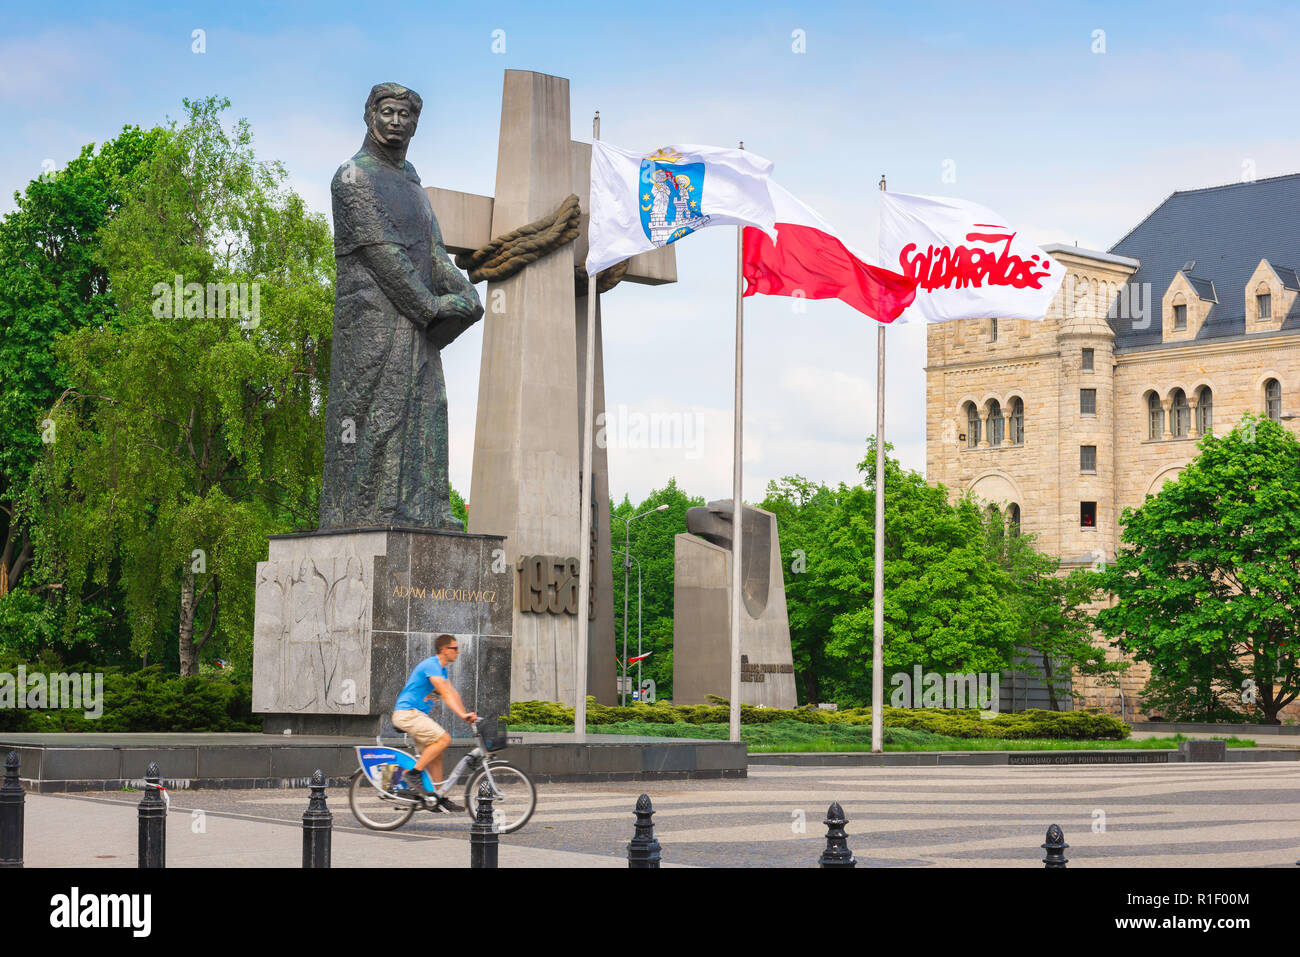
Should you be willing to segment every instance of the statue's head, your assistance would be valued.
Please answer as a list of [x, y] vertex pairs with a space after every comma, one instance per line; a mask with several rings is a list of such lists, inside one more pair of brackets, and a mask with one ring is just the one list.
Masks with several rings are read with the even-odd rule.
[[415, 132], [422, 107], [422, 98], [416, 93], [398, 83], [379, 83], [370, 90], [365, 109], [365, 122], [372, 136], [382, 145], [395, 147], [405, 147]]

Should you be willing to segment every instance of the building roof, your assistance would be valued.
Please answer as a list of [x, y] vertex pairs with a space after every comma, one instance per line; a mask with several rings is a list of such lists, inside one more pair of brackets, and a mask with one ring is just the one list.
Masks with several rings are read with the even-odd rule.
[[[1300, 280], [1291, 264], [1300, 264], [1300, 173], [1243, 183], [1175, 192], [1109, 250], [1111, 254], [1134, 258], [1142, 263], [1129, 283], [1150, 283], [1151, 295], [1149, 325], [1132, 315], [1111, 319], [1117, 350], [1162, 343], [1161, 299], [1179, 270], [1194, 259], [1196, 278], [1188, 276], [1200, 297], [1214, 302], [1196, 339], [1216, 339], [1245, 335], [1245, 286], [1262, 258], [1268, 260], [1288, 288], [1300, 288]], [[1283, 323], [1282, 329], [1300, 329], [1300, 312], [1293, 310]]]
[[1295, 291], [1300, 291], [1300, 278], [1295, 269], [1285, 267], [1270, 263], [1274, 271], [1282, 282], [1284, 288]]
[[1066, 254], [1095, 260], [1101, 262], [1133, 268], [1137, 268], [1140, 264], [1136, 259], [1067, 244], [1059, 243], [1041, 245], [1041, 249], [1050, 254]]

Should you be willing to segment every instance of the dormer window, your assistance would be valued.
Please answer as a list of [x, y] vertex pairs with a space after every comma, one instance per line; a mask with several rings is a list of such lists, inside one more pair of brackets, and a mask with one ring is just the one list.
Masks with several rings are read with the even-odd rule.
[[1278, 327], [1295, 309], [1300, 291], [1300, 274], [1293, 268], [1272, 263], [1266, 259], [1261, 259], [1247, 283], [1243, 304], [1246, 315], [1245, 332], [1267, 332], [1276, 331]]
[[1179, 304], [1174, 306], [1174, 330], [1185, 330], [1187, 327], [1187, 308], [1185, 304]]

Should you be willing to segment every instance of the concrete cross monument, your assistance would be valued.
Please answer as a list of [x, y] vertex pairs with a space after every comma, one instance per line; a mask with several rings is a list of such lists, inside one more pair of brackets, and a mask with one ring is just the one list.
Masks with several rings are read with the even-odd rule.
[[[515, 576], [511, 700], [546, 699], [575, 703], [578, 614], [590, 618], [587, 691], [604, 703], [615, 703], [616, 675], [606, 449], [598, 442], [593, 461], [592, 588], [590, 596], [579, 596], [581, 456], [587, 313], [584, 277], [575, 282], [575, 265], [584, 262], [591, 145], [571, 140], [568, 79], [533, 72], [506, 70], [494, 198], [426, 187], [449, 253], [470, 253], [509, 233], [554, 213], [571, 193], [580, 198], [583, 224], [576, 240], [552, 249], [513, 275], [487, 285], [468, 531], [505, 536], [503, 563]], [[658, 285], [676, 280], [674, 249], [666, 246], [630, 259], [624, 281]], [[604, 413], [600, 317], [596, 311], [595, 415]]]

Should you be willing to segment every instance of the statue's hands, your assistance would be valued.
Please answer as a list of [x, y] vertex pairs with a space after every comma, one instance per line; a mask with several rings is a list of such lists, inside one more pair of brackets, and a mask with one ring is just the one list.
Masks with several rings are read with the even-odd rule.
[[478, 305], [471, 302], [464, 297], [457, 295], [443, 295], [438, 298], [438, 319], [470, 320], [477, 319], [480, 314]]

